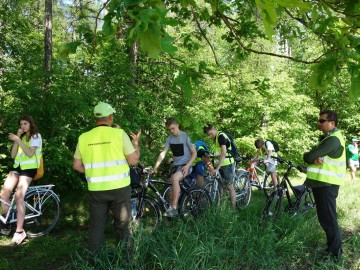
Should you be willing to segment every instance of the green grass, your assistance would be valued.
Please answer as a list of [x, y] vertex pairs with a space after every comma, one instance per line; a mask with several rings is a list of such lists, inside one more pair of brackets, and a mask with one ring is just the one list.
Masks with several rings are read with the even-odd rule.
[[316, 218], [312, 216], [297, 216], [290, 218], [284, 213], [275, 225], [265, 228], [259, 227], [259, 218], [265, 200], [264, 193], [253, 188], [253, 198], [248, 208], [240, 211], [231, 210], [228, 202], [224, 201], [220, 208], [213, 208], [204, 216], [194, 222], [187, 222], [177, 219], [170, 225], [163, 224], [154, 233], [134, 232], [135, 252], [129, 255], [124, 251], [124, 247], [115, 246], [111, 224], [106, 232], [107, 242], [104, 252], [95, 258], [90, 257], [86, 250], [87, 244], [87, 219], [86, 196], [61, 196], [61, 218], [54, 230], [47, 236], [28, 240], [25, 244], [15, 247], [7, 246], [11, 238], [0, 236], [0, 269], [187, 269], [231, 270], [240, 269], [320, 269], [360, 269], [360, 254], [358, 250], [360, 243], [360, 216], [358, 192], [360, 185], [360, 180], [353, 185], [348, 181], [341, 187], [338, 199], [338, 208], [339, 222], [342, 230], [344, 255], [342, 260], [336, 263], [330, 260], [321, 260], [317, 250], [325, 247], [326, 240], [325, 235]]

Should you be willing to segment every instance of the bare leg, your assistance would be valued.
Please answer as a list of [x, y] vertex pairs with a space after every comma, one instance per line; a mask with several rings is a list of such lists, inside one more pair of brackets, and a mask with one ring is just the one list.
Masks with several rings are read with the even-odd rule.
[[19, 232], [23, 230], [23, 227], [25, 215], [25, 204], [24, 200], [25, 194], [32, 180], [32, 178], [25, 176], [20, 176], [15, 195], [15, 198], [17, 210], [17, 226], [16, 231]]
[[[0, 197], [4, 200], [8, 202], [10, 202], [10, 197], [12, 192], [15, 188], [18, 183], [19, 179], [19, 176], [14, 173], [14, 171], [11, 171], [7, 176], [7, 177], [3, 185], [3, 187], [0, 194]], [[6, 214], [8, 210], [8, 206], [4, 204], [2, 204], [2, 214]]]
[[277, 180], [277, 176], [276, 172], [271, 172], [271, 174], [270, 172], [271, 176], [274, 186], [275, 191], [277, 188], [278, 183]]
[[183, 178], [184, 177], [181, 171], [177, 171], [179, 172], [174, 173], [171, 178], [172, 189], [171, 198], [171, 207], [176, 209], [177, 208], [177, 204], [180, 196], [180, 187], [179, 183]]
[[197, 175], [196, 178], [196, 185], [199, 187], [203, 187], [204, 185], [204, 177], [200, 175]]
[[231, 184], [232, 185], [227, 185], [227, 188], [229, 192], [230, 196], [231, 204], [233, 208], [236, 208], [236, 195], [235, 190], [233, 185]]

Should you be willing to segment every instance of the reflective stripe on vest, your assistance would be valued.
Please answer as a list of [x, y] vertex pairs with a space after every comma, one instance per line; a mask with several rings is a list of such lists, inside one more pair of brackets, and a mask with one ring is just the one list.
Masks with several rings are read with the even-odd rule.
[[116, 160], [118, 161], [101, 162], [86, 164], [84, 164], [85, 169], [98, 168], [109, 167], [121, 165], [127, 164], [127, 161], [125, 160]]
[[124, 130], [105, 126], [100, 126], [94, 128], [88, 132], [82, 134], [79, 138], [79, 148], [85, 169], [85, 175], [88, 182], [88, 190], [93, 191], [99, 191], [117, 189], [130, 185], [130, 172], [129, 167], [123, 152], [123, 142], [122, 138]]
[[[214, 154], [216, 157], [220, 157], [221, 153], [221, 148], [218, 141], [218, 137], [221, 135], [223, 135], [229, 142], [231, 148], [231, 144], [229, 139], [225, 133], [220, 131], [219, 131], [216, 136], [215, 141], [214, 150]], [[231, 158], [225, 158], [221, 166], [226, 166], [231, 164], [235, 161]], [[217, 164], [219, 160], [215, 160], [213, 161]]]
[[[15, 158], [13, 167], [17, 169], [20, 165], [21, 170], [32, 169], [36, 169], [40, 167], [40, 162], [42, 154], [42, 147], [36, 147], [35, 153], [32, 157], [28, 157], [24, 152], [20, 146], [18, 146], [18, 150]], [[23, 136], [22, 141], [27, 148], [30, 148], [30, 140], [26, 142], [26, 136]], [[40, 136], [40, 134], [37, 135]]]
[[[332, 158], [328, 156], [325, 156], [322, 164], [318, 165], [316, 164], [312, 164], [308, 167], [307, 172], [307, 177], [312, 180], [319, 181], [327, 183], [336, 185], [340, 185], [344, 184], [344, 180], [346, 176], [346, 157], [344, 150], [340, 158]], [[336, 136], [340, 141], [341, 145], [345, 148], [345, 142], [340, 132], [341, 131], [336, 131], [329, 136]], [[328, 137], [324, 139], [325, 141]]]

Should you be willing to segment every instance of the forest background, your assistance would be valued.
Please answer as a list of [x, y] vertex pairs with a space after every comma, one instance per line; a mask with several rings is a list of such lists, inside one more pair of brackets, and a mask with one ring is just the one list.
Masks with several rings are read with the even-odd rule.
[[[53, 183], [62, 200], [58, 231], [26, 245], [31, 250], [23, 264], [43, 262], [45, 270], [55, 260], [62, 265], [70, 250], [83, 250], [86, 245], [86, 233], [81, 233], [82, 227], [86, 225], [86, 208], [78, 201], [83, 200], [86, 187], [83, 177], [72, 170], [72, 162], [78, 136], [94, 126], [93, 108], [100, 101], [110, 102], [116, 109], [115, 121], [128, 133], [142, 128], [141, 149], [141, 163], [152, 166], [168, 135], [163, 123], [167, 117], [175, 117], [193, 141], [200, 139], [210, 142], [201, 129], [207, 122], [232, 134], [242, 155], [252, 155], [254, 151], [254, 140], [259, 137], [276, 140], [281, 148], [280, 155], [298, 164], [302, 162], [302, 154], [317, 143], [319, 132], [316, 124], [319, 112], [331, 108], [339, 113], [339, 125], [349, 144], [352, 137], [359, 137], [360, 49], [360, 1], [302, 0], [116, 0], [97, 1], [73, 0], [0, 0], [0, 173], [3, 180], [12, 165], [10, 154], [11, 142], [6, 138], [9, 132], [17, 132], [19, 115], [30, 114], [35, 118], [44, 142], [45, 176], [38, 184]], [[273, 251], [267, 248], [284, 233], [279, 225], [277, 235], [270, 231], [258, 239], [257, 228], [248, 223], [242, 227], [234, 226], [228, 241], [233, 241], [241, 229], [247, 245], [244, 249], [249, 259], [249, 265], [268, 265], [255, 257], [259, 246], [276, 267], [280, 264], [277, 259], [296, 264], [292, 269], [309, 268], [303, 261], [295, 262], [276, 256], [292, 250], [291, 258], [297, 258], [305, 249], [301, 241], [304, 237], [316, 247], [322, 240], [305, 233], [314, 230], [314, 224], [299, 228], [299, 222], [292, 220], [290, 226], [284, 224], [283, 228], [293, 228], [298, 246], [294, 251], [291, 233], [285, 233]], [[353, 201], [357, 190], [347, 186], [345, 203], [341, 215], [343, 227], [349, 219], [357, 224], [358, 211]], [[25, 253], [26, 248], [15, 251], [3, 249], [8, 265], [18, 264], [18, 253]], [[358, 249], [358, 226], [355, 231], [351, 226], [351, 233], [357, 236], [347, 240], [346, 251]], [[228, 226], [235, 217], [226, 210], [219, 220]], [[256, 220], [253, 209], [247, 210], [237, 220]], [[261, 209], [264, 200], [258, 193], [250, 207]], [[155, 257], [143, 245], [139, 253], [144, 260]], [[347, 255], [346, 263], [358, 266], [358, 256]], [[168, 230], [163, 236], [167, 240], [176, 230]], [[215, 259], [224, 257], [221, 252], [230, 250], [224, 240], [225, 247]], [[161, 259], [168, 249], [167, 245], [158, 252]], [[188, 241], [189, 251], [200, 244]], [[318, 225], [315, 229], [320, 238], [323, 234]], [[207, 251], [213, 249], [213, 243], [208, 243]], [[199, 230], [207, 232], [201, 224]], [[154, 236], [149, 241], [153, 244]]]
[[226, 1], [212, 0], [175, 0], [171, 1], [151, 0], [64, 1], [2, 0], [0, 6], [0, 167], [3, 179], [12, 163], [9, 155], [11, 143], [6, 137], [9, 132], [17, 132], [19, 115], [28, 114], [34, 116], [44, 141], [45, 167], [51, 170], [42, 181], [54, 183], [61, 192], [84, 190], [84, 184], [72, 168], [72, 158], [79, 134], [94, 127], [93, 107], [100, 101], [110, 102], [116, 109], [115, 121], [128, 133], [142, 128], [141, 149], [141, 163], [152, 166], [168, 135], [163, 122], [168, 117], [175, 117], [193, 141], [200, 139], [210, 142], [201, 129], [205, 123], [211, 123], [216, 127], [232, 134], [242, 155], [251, 155], [254, 151], [253, 141], [260, 136], [276, 140], [281, 148], [281, 155], [298, 163], [302, 163], [302, 154], [317, 142], [318, 133], [316, 123], [319, 111], [326, 109], [337, 110], [340, 119], [339, 126], [348, 140], [359, 135], [359, 108], [360, 70], [359, 1], [241, 0]]

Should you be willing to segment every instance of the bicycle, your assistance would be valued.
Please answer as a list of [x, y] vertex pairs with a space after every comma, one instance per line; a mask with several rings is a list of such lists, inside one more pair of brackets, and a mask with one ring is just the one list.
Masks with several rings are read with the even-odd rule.
[[270, 176], [266, 171], [267, 170], [262, 170], [260, 166], [264, 164], [264, 160], [262, 159], [258, 159], [256, 160], [250, 160], [251, 163], [249, 168], [247, 169], [250, 173], [250, 175], [251, 185], [259, 189], [259, 190], [263, 190], [266, 197], [268, 198], [272, 192], [273, 192], [274, 188], [272, 180]]
[[[38, 186], [30, 186], [27, 191], [24, 198], [26, 211], [25, 212], [24, 229], [26, 232], [28, 237], [31, 238], [42, 236], [50, 232], [54, 227], [58, 221], [60, 209], [60, 201], [59, 197], [52, 189], [55, 185], [40, 185]], [[16, 206], [14, 193], [12, 196], [10, 203], [0, 198], [0, 202], [8, 206], [8, 210], [5, 216], [0, 215], [0, 222], [6, 226], [10, 226], [10, 230], [7, 231], [6, 235], [11, 234], [11, 226], [16, 226], [17, 219], [16, 216]]]
[[[135, 207], [136, 211], [133, 211], [132, 218], [136, 221], [146, 230], [153, 230], [162, 222], [162, 213], [160, 207], [162, 207], [165, 212], [170, 206], [170, 191], [172, 184], [164, 181], [151, 179], [151, 175], [150, 168], [144, 168], [142, 172], [142, 184], [137, 188], [133, 188], [133, 193], [131, 197], [132, 203]], [[193, 186], [188, 182], [186, 176], [180, 183], [180, 189], [181, 191], [178, 204], [178, 210], [179, 216], [183, 219], [191, 217], [197, 218], [199, 216], [211, 205], [211, 200], [208, 193], [205, 189]], [[161, 185], [163, 190], [162, 192], [155, 186]], [[148, 192], [152, 190], [152, 194]]]
[[[234, 175], [234, 185], [236, 196], [236, 205], [241, 209], [245, 208], [249, 203], [251, 199], [251, 194], [250, 173], [247, 171], [239, 167], [239, 164], [242, 160], [242, 158], [235, 158], [235, 164], [233, 173]], [[216, 172], [214, 176], [208, 173], [204, 176], [205, 184], [204, 188], [209, 192], [210, 197], [212, 201], [215, 205], [219, 206], [224, 193], [225, 185], [219, 172]]]
[[[272, 157], [280, 163], [285, 163], [288, 167], [281, 181], [278, 186], [278, 189], [272, 192], [272, 193], [266, 201], [265, 206], [262, 212], [261, 218], [261, 222], [265, 224], [270, 221], [276, 221], [280, 215], [282, 208], [283, 201], [284, 195], [286, 195], [287, 203], [285, 210], [287, 212], [292, 216], [305, 213], [305, 212], [314, 208], [315, 207], [315, 203], [311, 188], [305, 185], [294, 186], [289, 179], [289, 175], [292, 169], [296, 169], [301, 172], [304, 170], [299, 166], [294, 165], [292, 162], [278, 157]], [[291, 195], [289, 190], [291, 190], [293, 195]]]

